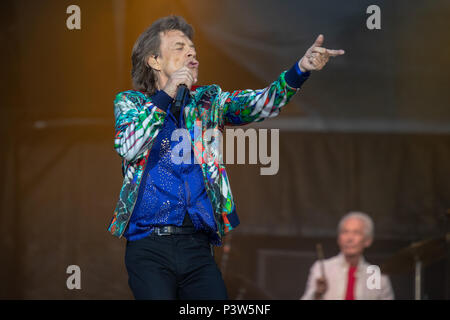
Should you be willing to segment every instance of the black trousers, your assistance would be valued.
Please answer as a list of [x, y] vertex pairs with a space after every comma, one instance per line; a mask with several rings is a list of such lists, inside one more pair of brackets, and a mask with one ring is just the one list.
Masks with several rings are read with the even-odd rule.
[[202, 232], [188, 235], [168, 235], [160, 236], [152, 234], [143, 239], [132, 241], [127, 241], [125, 257], [125, 262], [129, 277], [129, 285], [136, 299], [157, 299], [162, 300], [171, 299], [179, 299], [184, 300], [199, 299], [224, 300], [228, 298], [225, 285], [220, 271], [214, 259], [207, 235]]

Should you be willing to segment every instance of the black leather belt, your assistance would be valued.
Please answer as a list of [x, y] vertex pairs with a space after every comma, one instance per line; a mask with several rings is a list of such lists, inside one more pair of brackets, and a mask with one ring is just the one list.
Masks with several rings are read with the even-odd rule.
[[180, 234], [192, 234], [196, 233], [196, 231], [194, 227], [180, 227], [169, 225], [170, 226], [155, 227], [154, 229], [154, 233], [159, 236], [167, 235]]

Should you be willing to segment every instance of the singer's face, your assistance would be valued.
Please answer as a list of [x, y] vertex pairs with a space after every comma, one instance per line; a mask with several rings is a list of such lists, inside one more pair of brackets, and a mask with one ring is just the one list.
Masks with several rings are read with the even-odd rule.
[[366, 235], [364, 222], [361, 219], [354, 217], [345, 220], [339, 232], [338, 240], [338, 244], [340, 248], [342, 253], [346, 256], [356, 256], [361, 255], [366, 247], [370, 246], [372, 240]]
[[187, 66], [192, 72], [194, 78], [198, 78], [198, 69], [199, 63], [196, 58], [196, 51], [193, 43], [181, 30], [169, 30], [160, 34], [161, 43], [160, 46], [160, 59], [162, 76], [169, 78], [172, 73], [184, 66]]

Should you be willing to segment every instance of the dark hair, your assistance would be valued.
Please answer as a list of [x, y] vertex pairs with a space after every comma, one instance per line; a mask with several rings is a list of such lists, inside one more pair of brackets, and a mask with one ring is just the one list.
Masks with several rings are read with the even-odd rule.
[[192, 41], [194, 33], [192, 26], [187, 23], [183, 17], [172, 15], [161, 18], [156, 21], [141, 34], [135, 43], [132, 52], [132, 69], [131, 73], [133, 84], [136, 90], [142, 91], [149, 95], [155, 94], [156, 88], [156, 83], [157, 79], [154, 70], [147, 64], [148, 58], [152, 55], [160, 55], [160, 45], [161, 41], [159, 33], [171, 30], [180, 30]]

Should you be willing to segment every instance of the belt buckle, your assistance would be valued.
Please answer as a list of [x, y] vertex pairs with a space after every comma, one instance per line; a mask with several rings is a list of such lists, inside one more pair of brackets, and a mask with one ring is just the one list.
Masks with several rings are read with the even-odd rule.
[[171, 234], [168, 227], [157, 227], [156, 230], [157, 235], [160, 236], [170, 235]]

